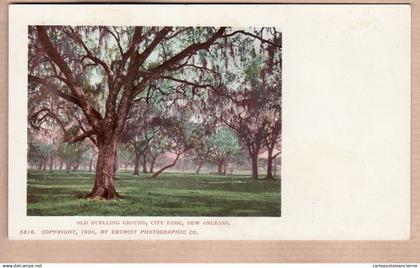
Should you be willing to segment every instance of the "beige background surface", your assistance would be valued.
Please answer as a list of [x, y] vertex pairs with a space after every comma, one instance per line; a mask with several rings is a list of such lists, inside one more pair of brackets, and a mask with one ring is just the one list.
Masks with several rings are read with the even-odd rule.
[[[342, 262], [346, 261], [359, 262], [419, 262], [420, 249], [419, 236], [419, 178], [420, 174], [416, 165], [419, 160], [418, 146], [419, 130], [419, 119], [417, 115], [420, 111], [419, 102], [419, 85], [415, 83], [419, 76], [419, 51], [418, 44], [419, 18], [414, 15], [413, 20], [412, 79], [413, 83], [412, 94], [412, 175], [411, 240], [402, 242], [354, 241], [315, 242], [311, 241], [177, 241], [67, 241], [7, 241], [7, 234], [7, 111], [7, 3], [3, 2], [1, 8], [2, 27], [1, 32], [2, 48], [1, 55], [1, 99], [2, 103], [1, 110], [2, 128], [1, 143], [1, 189], [1, 204], [0, 261], [31, 262], [137, 262], [145, 261], [154, 262], [188, 261], [197, 262], [212, 262], [216, 261], [231, 262], [283, 262], [287, 261], [306, 262], [314, 261], [323, 262]], [[412, 2], [412, 14], [418, 13], [417, 3]], [[109, 254], [110, 249], [114, 254]]]

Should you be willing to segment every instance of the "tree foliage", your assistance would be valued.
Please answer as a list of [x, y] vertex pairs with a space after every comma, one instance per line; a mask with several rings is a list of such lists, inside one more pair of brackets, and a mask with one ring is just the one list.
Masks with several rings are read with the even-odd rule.
[[[144, 172], [148, 161], [151, 172], [156, 159], [161, 155], [172, 156], [173, 162], [153, 173], [152, 177], [156, 177], [166, 169], [175, 166], [179, 158], [192, 153], [202, 160], [224, 163], [243, 148], [247, 149], [254, 166], [260, 153], [266, 149], [269, 153], [269, 159], [274, 159], [274, 148], [279, 147], [281, 132], [281, 75], [282, 71], [281, 50], [281, 33], [274, 28], [259, 28], [239, 29], [224, 27], [150, 27], [112, 26], [29, 26], [28, 31], [28, 83], [30, 136], [36, 137], [40, 133], [55, 133], [55, 150], [60, 158], [77, 163], [86, 155], [97, 158], [94, 187], [87, 197], [113, 199], [119, 196], [115, 188], [115, 174], [119, 161], [126, 161], [131, 156], [126, 151], [131, 150], [134, 165], [138, 167], [141, 160]], [[28, 152], [31, 159], [36, 155], [43, 155], [34, 138]], [[253, 170], [253, 177], [258, 179], [258, 175]]]

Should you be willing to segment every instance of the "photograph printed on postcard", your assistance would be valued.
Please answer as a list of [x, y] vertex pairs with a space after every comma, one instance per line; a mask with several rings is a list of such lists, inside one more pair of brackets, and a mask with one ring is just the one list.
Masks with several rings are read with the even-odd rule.
[[408, 239], [410, 234], [410, 7], [405, 5], [94, 5], [23, 5], [10, 5], [9, 26], [9, 239], [70, 240], [323, 240], [340, 239], [363, 240]]

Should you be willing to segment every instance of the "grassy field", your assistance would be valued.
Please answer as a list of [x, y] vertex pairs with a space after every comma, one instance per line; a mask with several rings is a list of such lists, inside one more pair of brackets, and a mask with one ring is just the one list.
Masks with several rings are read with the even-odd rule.
[[153, 180], [147, 179], [145, 175], [134, 176], [129, 173], [117, 173], [117, 191], [126, 198], [112, 201], [88, 200], [83, 198], [92, 188], [94, 174], [85, 172], [75, 172], [68, 174], [59, 171], [49, 172], [28, 171], [27, 200], [27, 215], [32, 216], [69, 216], [73, 215], [100, 216], [104, 215], [113, 216], [280, 216], [281, 211], [280, 190], [280, 180], [268, 181], [250, 179], [248, 175], [242, 175], [223, 176], [203, 174], [165, 173]]

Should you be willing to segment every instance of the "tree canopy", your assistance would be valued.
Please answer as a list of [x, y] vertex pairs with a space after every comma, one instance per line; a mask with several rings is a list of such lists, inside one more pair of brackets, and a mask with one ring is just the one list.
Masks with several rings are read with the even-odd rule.
[[[29, 26], [28, 31], [29, 44], [28, 49], [28, 114], [30, 141], [29, 158], [45, 158], [45, 149], [37, 144], [49, 133], [55, 138], [56, 156], [64, 160], [80, 155], [71, 161], [78, 163], [83, 159], [82, 147], [94, 152], [86, 154], [97, 159], [94, 187], [87, 197], [113, 199], [119, 196], [115, 188], [115, 173], [118, 167], [118, 148], [122, 146], [133, 153], [134, 174], [138, 174], [140, 163], [145, 173], [149, 163], [151, 173], [155, 162], [160, 155], [165, 154], [172, 159], [150, 177], [155, 178], [166, 169], [174, 166], [183, 155], [192, 154], [202, 161], [217, 162], [219, 172], [225, 171], [228, 158], [244, 150], [248, 152], [252, 165], [252, 177], [258, 178], [257, 156], [267, 150], [269, 164], [279, 154], [274, 152], [280, 150], [281, 116], [282, 35], [275, 27], [240, 29], [225, 27], [158, 27], [106, 26]], [[267, 178], [273, 177], [268, 168]], [[54, 154], [50, 152], [51, 164]], [[124, 159], [131, 155], [125, 152]]]

